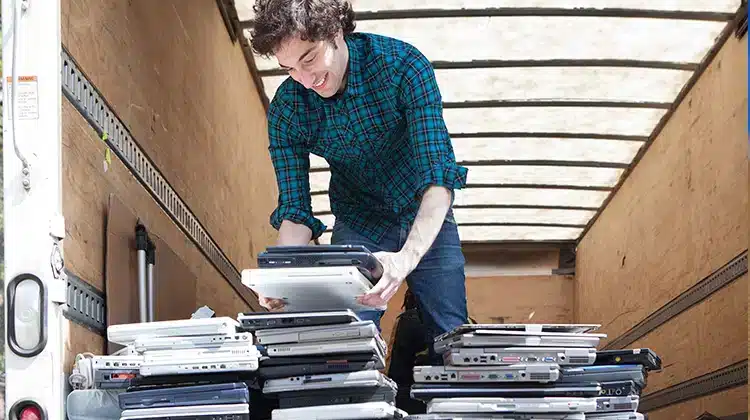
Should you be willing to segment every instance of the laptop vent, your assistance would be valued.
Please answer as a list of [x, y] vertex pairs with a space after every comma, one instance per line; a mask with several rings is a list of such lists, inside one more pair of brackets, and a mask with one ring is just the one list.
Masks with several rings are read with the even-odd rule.
[[587, 357], [569, 357], [567, 361], [571, 364], [582, 365], [586, 365], [590, 364], [590, 359]]
[[528, 378], [532, 381], [549, 381], [550, 377], [549, 373], [530, 373]]

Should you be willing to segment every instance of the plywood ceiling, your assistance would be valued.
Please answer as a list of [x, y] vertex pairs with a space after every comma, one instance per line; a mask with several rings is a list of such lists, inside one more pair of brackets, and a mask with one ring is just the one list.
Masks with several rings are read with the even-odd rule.
[[[579, 239], [665, 118], [694, 73], [698, 71], [734, 17], [742, 0], [435, 0], [424, 2], [413, 0], [353, 0], [358, 31], [393, 36], [413, 44], [432, 61], [444, 101], [444, 115], [459, 163], [469, 166], [469, 186], [456, 194], [456, 217], [463, 242], [565, 242]], [[330, 176], [326, 160], [311, 154], [310, 183], [315, 214], [331, 228], [334, 222], [327, 193]], [[288, 77], [275, 60], [254, 57], [267, 98], [271, 101], [280, 83]], [[252, 24], [254, 0], [234, 0], [235, 10], [246, 37]], [[331, 239], [328, 231], [321, 239], [324, 244]]]

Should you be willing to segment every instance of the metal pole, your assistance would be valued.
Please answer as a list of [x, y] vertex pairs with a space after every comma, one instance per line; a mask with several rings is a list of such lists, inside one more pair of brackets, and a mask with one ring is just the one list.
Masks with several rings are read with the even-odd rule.
[[136, 244], [138, 260], [138, 286], [139, 308], [140, 322], [148, 322], [147, 299], [146, 253], [148, 246], [148, 239], [145, 227], [139, 223], [136, 227]]
[[147, 269], [148, 309], [148, 322], [152, 322], [155, 320], [154, 315], [154, 277], [155, 255], [155, 245], [149, 238], [146, 256]]

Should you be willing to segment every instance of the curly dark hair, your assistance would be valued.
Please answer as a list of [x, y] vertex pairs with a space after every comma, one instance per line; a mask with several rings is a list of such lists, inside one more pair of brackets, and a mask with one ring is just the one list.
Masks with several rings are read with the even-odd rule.
[[255, 17], [251, 31], [251, 46], [258, 55], [266, 57], [272, 55], [274, 50], [287, 38], [297, 34], [303, 41], [333, 41], [338, 31], [342, 30], [344, 35], [351, 33], [355, 30], [354, 12], [349, 2], [341, 0], [257, 0], [253, 8]]

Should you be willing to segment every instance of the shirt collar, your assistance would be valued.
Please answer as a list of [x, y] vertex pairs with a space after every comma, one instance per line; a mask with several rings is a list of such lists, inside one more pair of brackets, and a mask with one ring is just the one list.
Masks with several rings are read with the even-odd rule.
[[349, 55], [346, 84], [345, 89], [345, 94], [355, 96], [364, 94], [365, 90], [363, 53], [356, 41], [356, 37], [344, 36]]

